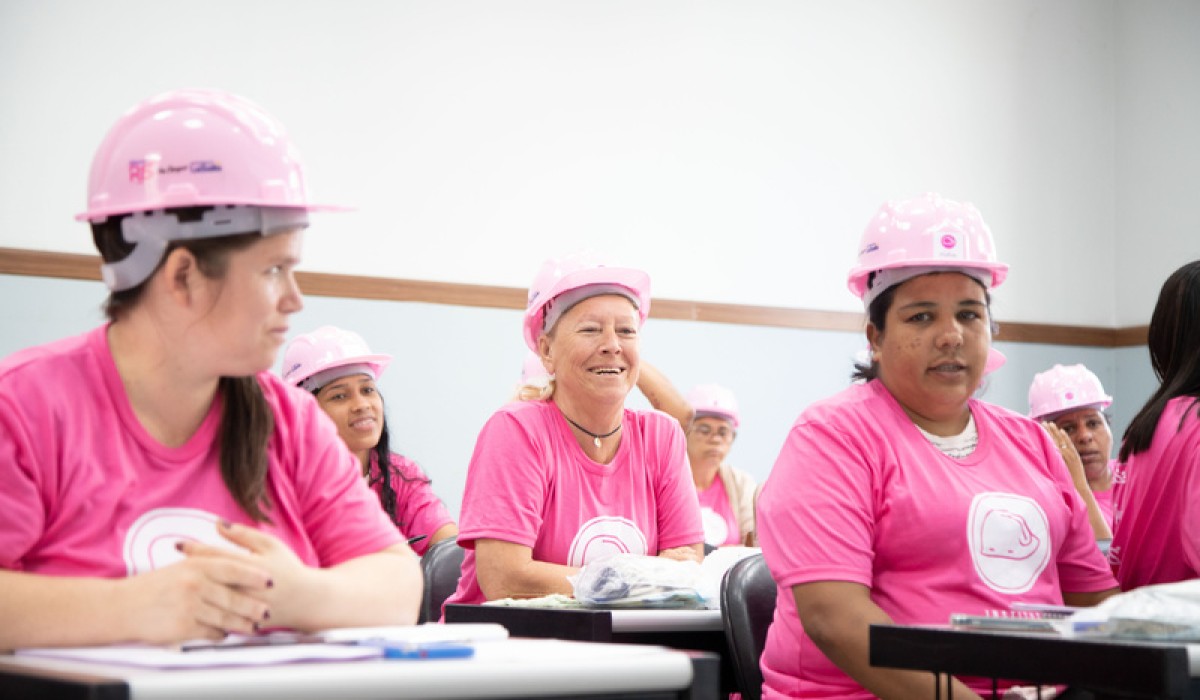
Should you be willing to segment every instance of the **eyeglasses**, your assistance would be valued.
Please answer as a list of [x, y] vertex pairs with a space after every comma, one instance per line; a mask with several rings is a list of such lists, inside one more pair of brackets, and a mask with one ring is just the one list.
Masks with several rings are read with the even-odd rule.
[[714, 435], [723, 441], [731, 439], [735, 433], [731, 428], [724, 426], [714, 429], [710, 425], [704, 424], [700, 424], [692, 427], [693, 432], [706, 439]]

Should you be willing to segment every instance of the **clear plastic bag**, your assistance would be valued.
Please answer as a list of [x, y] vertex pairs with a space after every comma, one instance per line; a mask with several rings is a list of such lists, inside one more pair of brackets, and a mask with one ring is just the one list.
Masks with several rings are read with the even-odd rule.
[[675, 560], [661, 557], [627, 554], [618, 554], [611, 557], [585, 564], [576, 575], [569, 577], [577, 600], [590, 607], [633, 607], [696, 608], [703, 607], [703, 600], [696, 586], [701, 570], [698, 562]]
[[1117, 638], [1191, 642], [1200, 641], [1200, 579], [1146, 586], [1110, 597], [1095, 607], [1083, 608], [1056, 625], [1065, 635], [1086, 636], [1104, 636]]

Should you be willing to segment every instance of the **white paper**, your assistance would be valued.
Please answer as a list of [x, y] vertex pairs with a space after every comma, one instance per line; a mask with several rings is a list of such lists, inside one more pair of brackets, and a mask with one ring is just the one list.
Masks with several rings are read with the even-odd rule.
[[405, 626], [361, 627], [328, 629], [318, 635], [327, 642], [357, 642], [371, 640], [385, 640], [391, 642], [419, 643], [428, 642], [454, 642], [465, 643], [508, 639], [508, 630], [500, 624], [488, 623], [456, 623], [450, 624], [428, 623], [423, 625]]
[[149, 668], [193, 668], [250, 666], [319, 661], [345, 661], [380, 658], [383, 654], [382, 648], [347, 644], [283, 644], [278, 645], [183, 652], [175, 649], [142, 645], [116, 645], [89, 647], [35, 648], [18, 649], [15, 653], [20, 656], [48, 658]]

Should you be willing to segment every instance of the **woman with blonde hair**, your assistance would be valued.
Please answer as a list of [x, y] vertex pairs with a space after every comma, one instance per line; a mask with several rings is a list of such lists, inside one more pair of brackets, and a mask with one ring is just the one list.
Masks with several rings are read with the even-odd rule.
[[475, 603], [507, 597], [573, 593], [568, 577], [586, 563], [618, 552], [698, 560], [702, 557], [702, 532], [697, 501], [688, 472], [683, 430], [674, 419], [657, 411], [636, 411], [625, 408], [625, 400], [638, 381], [640, 368], [639, 336], [650, 306], [649, 277], [640, 270], [609, 266], [587, 254], [546, 261], [531, 287], [524, 321], [525, 341], [552, 377], [545, 398], [509, 403], [496, 412], [481, 430], [469, 467], [461, 514], [459, 544], [467, 549], [460, 586], [446, 603]]

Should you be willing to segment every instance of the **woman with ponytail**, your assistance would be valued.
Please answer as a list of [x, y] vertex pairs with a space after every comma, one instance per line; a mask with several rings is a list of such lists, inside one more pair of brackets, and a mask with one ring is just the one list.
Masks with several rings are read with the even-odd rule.
[[0, 362], [0, 562], [0, 649], [134, 642], [164, 644], [279, 627], [307, 631], [333, 627], [413, 623], [423, 590], [417, 558], [375, 503], [352, 456], [313, 400], [268, 372], [286, 336], [289, 316], [304, 306], [294, 276], [309, 212], [323, 209], [308, 199], [299, 156], [280, 123], [246, 99], [213, 90], [182, 90], [159, 95], [130, 109], [109, 132], [93, 159], [86, 219], [102, 258], [101, 277], [108, 288], [107, 323], [85, 334], [19, 352]]

